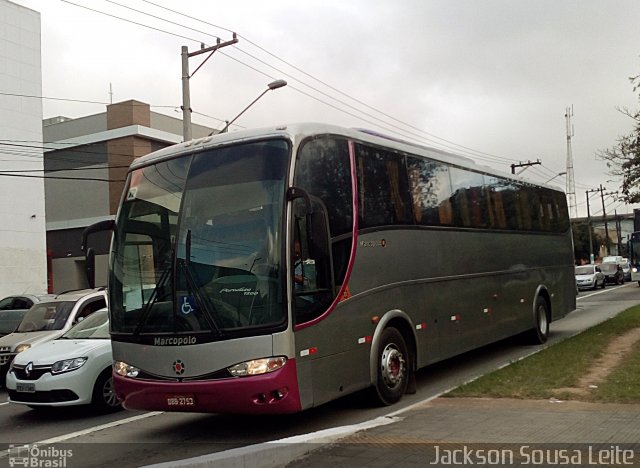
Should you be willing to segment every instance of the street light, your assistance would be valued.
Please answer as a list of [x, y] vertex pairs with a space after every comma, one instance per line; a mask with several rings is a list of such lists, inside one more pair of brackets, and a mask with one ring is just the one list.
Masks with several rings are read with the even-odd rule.
[[[263, 96], [269, 91], [277, 89], [286, 86], [287, 84], [286, 80], [279, 79], [268, 84], [267, 90], [265, 90], [247, 106], [235, 117], [224, 126], [218, 133], [223, 133], [227, 131], [230, 126], [245, 112]], [[214, 131], [213, 131], [208, 135], [213, 135]]]
[[567, 174], [566, 170], [565, 172], [561, 172], [557, 174], [550, 179], [545, 182], [545, 183], [549, 183], [550, 182], [556, 178]]

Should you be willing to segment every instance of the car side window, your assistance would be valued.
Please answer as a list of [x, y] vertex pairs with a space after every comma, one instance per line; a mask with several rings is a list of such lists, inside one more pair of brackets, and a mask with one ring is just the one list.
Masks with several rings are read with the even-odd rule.
[[13, 304], [12, 308], [15, 309], [29, 309], [33, 304], [34, 303], [30, 300], [25, 298], [16, 298]]
[[98, 297], [100, 298], [95, 298], [91, 300], [87, 301], [80, 311], [79, 311], [74, 320], [74, 324], [79, 322], [96, 311], [102, 308], [106, 307], [106, 300], [102, 297]]

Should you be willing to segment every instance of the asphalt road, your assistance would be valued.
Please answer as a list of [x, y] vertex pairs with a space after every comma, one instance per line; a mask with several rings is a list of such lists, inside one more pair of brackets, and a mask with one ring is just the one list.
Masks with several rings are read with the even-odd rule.
[[[58, 450], [72, 450], [73, 456], [66, 460], [66, 467], [112, 466], [129, 467], [180, 459], [316, 431], [328, 428], [360, 423], [389, 413], [439, 394], [462, 383], [500, 367], [540, 349], [536, 346], [524, 346], [512, 338], [420, 370], [417, 376], [418, 392], [414, 395], [406, 395], [400, 403], [389, 408], [370, 408], [363, 400], [363, 394], [355, 394], [296, 415], [256, 417], [209, 414], [120, 412], [108, 415], [93, 415], [85, 408], [63, 409], [52, 411], [34, 411], [26, 407], [6, 403], [6, 392], [0, 390], [0, 445], [5, 459], [0, 458], [0, 466], [8, 461], [6, 449], [11, 445], [36, 443], [41, 447], [54, 447]], [[640, 303], [640, 287], [635, 283], [628, 283], [622, 286], [612, 286], [596, 292], [581, 292], [578, 297], [578, 309], [552, 325], [549, 344], [562, 340], [611, 317], [627, 308]]]

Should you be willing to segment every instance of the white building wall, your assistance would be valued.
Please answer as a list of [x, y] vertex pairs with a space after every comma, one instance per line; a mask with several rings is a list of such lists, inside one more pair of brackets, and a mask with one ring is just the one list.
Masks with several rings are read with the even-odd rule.
[[[43, 170], [42, 145], [42, 99], [23, 96], [42, 96], [41, 62], [40, 13], [5, 0], [0, 0], [0, 89], [3, 93], [0, 97], [0, 297], [23, 292], [44, 293], [47, 289], [47, 272], [44, 185], [43, 179], [2, 175], [2, 171]], [[23, 175], [43, 175], [31, 172]]]

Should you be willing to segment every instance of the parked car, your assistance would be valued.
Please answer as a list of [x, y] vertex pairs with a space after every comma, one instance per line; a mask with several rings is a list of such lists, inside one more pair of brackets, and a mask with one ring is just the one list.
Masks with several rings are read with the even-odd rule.
[[97, 310], [106, 307], [106, 292], [103, 288], [74, 291], [59, 294], [47, 300], [34, 304], [23, 317], [16, 331], [0, 338], [0, 383], [4, 383], [4, 379], [11, 363], [16, 355], [34, 346], [60, 337], [74, 325]]
[[53, 296], [51, 295], [37, 295], [28, 294], [24, 295], [15, 295], [6, 297], [0, 300], [0, 311], [5, 310], [11, 310], [24, 309], [28, 310], [34, 303], [40, 302], [44, 298], [48, 298]]
[[0, 337], [7, 335], [15, 331], [19, 325], [23, 317], [33, 304], [55, 296], [47, 294], [43, 295], [33, 295], [29, 294], [25, 295], [8, 296], [0, 300]]
[[576, 281], [578, 289], [595, 289], [599, 287], [605, 288], [606, 284], [606, 278], [604, 273], [603, 273], [598, 265], [589, 264], [589, 265], [576, 266], [575, 271]]
[[610, 262], [600, 264], [601, 271], [605, 274], [606, 280], [609, 283], [620, 284], [624, 284], [624, 276], [622, 268], [619, 264]]
[[107, 411], [119, 409], [121, 405], [115, 394], [112, 377], [112, 356], [107, 309], [103, 307], [76, 325], [59, 338], [42, 344], [17, 355], [10, 367], [6, 382], [10, 402], [27, 405], [34, 408], [79, 405], [91, 405], [100, 410]]
[[627, 259], [623, 259], [620, 263], [621, 268], [622, 266], [624, 280], [627, 281], [631, 281], [631, 266], [629, 263]]

